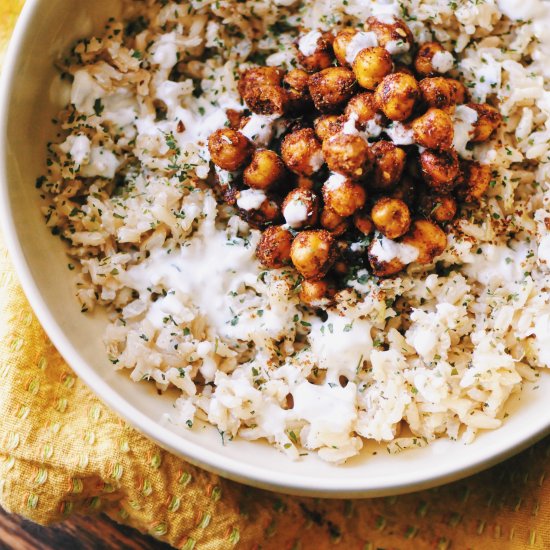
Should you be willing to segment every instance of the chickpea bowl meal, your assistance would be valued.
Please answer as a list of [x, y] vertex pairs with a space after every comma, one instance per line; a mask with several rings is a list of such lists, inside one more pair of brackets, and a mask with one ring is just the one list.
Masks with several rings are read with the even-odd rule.
[[[455, 3], [444, 0], [238, 1], [123, 0], [116, 2], [80, 3], [70, 11], [65, 0], [29, 0], [11, 51], [3, 97], [4, 227], [24, 288], [53, 341], [80, 376], [114, 409], [165, 447], [205, 467], [240, 481], [302, 494], [364, 496], [402, 492], [454, 479], [490, 464], [546, 434], [550, 425], [545, 395], [550, 389], [550, 236], [550, 106], [546, 91], [550, 42], [542, 35], [550, 12], [542, 1], [530, 0], [520, 7], [510, 0]], [[36, 36], [44, 36], [47, 61], [21, 63], [37, 54]], [[33, 126], [37, 135], [30, 146], [24, 132]]]

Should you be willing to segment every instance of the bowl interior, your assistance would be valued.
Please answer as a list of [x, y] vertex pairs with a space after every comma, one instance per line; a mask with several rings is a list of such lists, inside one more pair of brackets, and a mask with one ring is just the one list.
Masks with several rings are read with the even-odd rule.
[[100, 314], [83, 316], [74, 295], [74, 287], [62, 243], [47, 230], [40, 212], [39, 196], [34, 186], [35, 179], [43, 173], [46, 142], [55, 136], [52, 119], [67, 100], [67, 89], [60, 81], [54, 68], [55, 59], [77, 38], [89, 35], [110, 17], [119, 15], [121, 6], [119, 0], [28, 0], [13, 41], [2, 80], [4, 90], [0, 107], [3, 116], [0, 128], [0, 163], [4, 232], [21, 281], [32, 305], [55, 345], [81, 378], [109, 405], [136, 427], [165, 447], [194, 463], [232, 478], [259, 486], [293, 493], [326, 496], [372, 496], [404, 492], [455, 479], [480, 469], [526, 446], [544, 434], [550, 424], [550, 412], [545, 397], [550, 391], [550, 376], [542, 375], [537, 388], [528, 387], [510, 402], [510, 414], [501, 430], [481, 434], [472, 445], [442, 440], [426, 448], [389, 456], [384, 446], [367, 445], [363, 453], [343, 466], [332, 466], [311, 455], [298, 462], [291, 462], [269, 445], [236, 440], [223, 444], [216, 429], [203, 425], [191, 431], [173, 426], [164, 419], [171, 409], [175, 394], [158, 396], [152, 385], [132, 383], [125, 373], [116, 372], [104, 353], [102, 339], [106, 318]]

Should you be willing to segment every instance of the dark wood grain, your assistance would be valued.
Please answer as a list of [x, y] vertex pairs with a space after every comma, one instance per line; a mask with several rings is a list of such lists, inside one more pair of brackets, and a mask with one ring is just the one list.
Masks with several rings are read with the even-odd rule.
[[0, 507], [0, 550], [116, 550], [120, 549], [135, 550], [169, 550], [171, 547], [156, 540], [151, 537], [143, 535], [133, 529], [115, 523], [104, 516], [96, 516], [92, 517], [76, 516], [65, 522], [47, 528], [35, 524], [16, 515], [6, 513]]

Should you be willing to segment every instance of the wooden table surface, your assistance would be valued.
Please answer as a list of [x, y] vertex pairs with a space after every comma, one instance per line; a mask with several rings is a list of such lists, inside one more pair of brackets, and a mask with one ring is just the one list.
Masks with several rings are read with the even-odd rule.
[[170, 550], [171, 547], [156, 540], [149, 536], [143, 535], [131, 528], [116, 524], [104, 516], [85, 517], [81, 516], [76, 516], [65, 522], [48, 528], [37, 525], [18, 516], [6, 513], [0, 507], [0, 550], [117, 550], [121, 549], [134, 550]]

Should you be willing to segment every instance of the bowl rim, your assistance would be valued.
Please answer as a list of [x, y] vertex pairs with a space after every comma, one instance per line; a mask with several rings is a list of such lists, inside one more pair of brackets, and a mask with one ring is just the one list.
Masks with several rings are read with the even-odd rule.
[[34, 20], [39, 17], [41, 7], [47, 4], [49, 0], [27, 0], [20, 15], [8, 46], [0, 81], [0, 227], [19, 281], [30, 304], [46, 333], [65, 361], [96, 396], [112, 410], [141, 433], [168, 451], [199, 467], [233, 480], [260, 488], [297, 495], [334, 498], [351, 497], [372, 497], [406, 493], [457, 480], [487, 468], [519, 452], [543, 437], [550, 431], [550, 421], [530, 425], [526, 431], [514, 439], [506, 438], [499, 445], [488, 446], [476, 452], [474, 457], [451, 469], [442, 460], [438, 465], [412, 480], [407, 475], [407, 471], [399, 472], [389, 480], [386, 476], [362, 478], [347, 478], [303, 477], [299, 475], [277, 472], [255, 465], [245, 464], [231, 457], [224, 457], [222, 453], [207, 449], [196, 443], [177, 436], [161, 424], [142, 412], [109, 386], [107, 382], [86, 362], [55, 320], [41, 294], [25, 257], [22, 244], [18, 236], [9, 201], [8, 166], [8, 128], [9, 108], [14, 90], [11, 84], [14, 79], [28, 34]]

